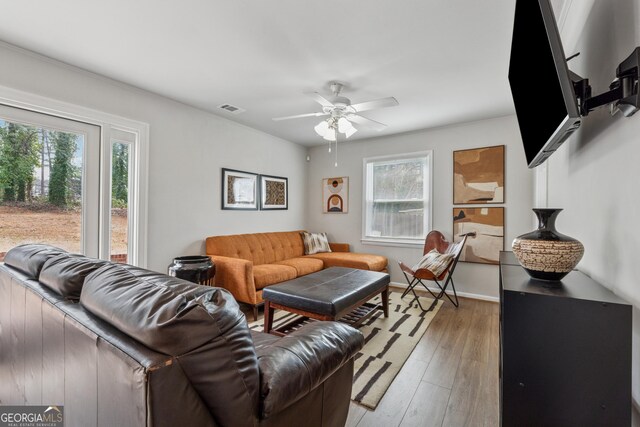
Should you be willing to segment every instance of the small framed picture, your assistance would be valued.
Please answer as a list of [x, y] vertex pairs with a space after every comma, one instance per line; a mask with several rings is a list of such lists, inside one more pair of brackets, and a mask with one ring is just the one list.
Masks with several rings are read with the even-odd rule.
[[323, 213], [348, 213], [348, 201], [349, 177], [331, 177], [331, 178], [322, 178], [322, 197]]
[[260, 175], [260, 180], [261, 198], [260, 209], [265, 210], [288, 210], [288, 178], [284, 177], [271, 176], [267, 175]]
[[222, 195], [221, 208], [224, 210], [257, 210], [259, 205], [258, 174], [222, 168]]

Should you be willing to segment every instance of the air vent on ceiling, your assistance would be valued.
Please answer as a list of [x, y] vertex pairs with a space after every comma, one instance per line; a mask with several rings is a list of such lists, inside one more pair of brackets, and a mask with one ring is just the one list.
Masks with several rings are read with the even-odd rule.
[[222, 104], [217, 107], [219, 108], [233, 114], [238, 114], [246, 111], [245, 109], [229, 104]]

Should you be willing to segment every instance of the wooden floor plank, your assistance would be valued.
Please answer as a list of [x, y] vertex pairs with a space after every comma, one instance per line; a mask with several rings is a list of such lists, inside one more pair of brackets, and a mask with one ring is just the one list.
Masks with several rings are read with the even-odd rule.
[[439, 346], [430, 362], [426, 372], [422, 379], [432, 384], [451, 389], [453, 385], [455, 377], [470, 328], [473, 312], [472, 310], [462, 310], [458, 309], [456, 315], [448, 324], [444, 331]]
[[367, 413], [367, 409], [362, 406], [357, 404], [353, 402], [350, 402], [350, 406], [347, 421], [346, 419], [345, 427], [355, 427], [359, 423], [363, 416]]
[[442, 426], [475, 426], [484, 424], [483, 418], [484, 416], [483, 389], [484, 369], [487, 364], [475, 360], [463, 359], [460, 364], [451, 393]]
[[499, 362], [499, 318], [497, 314], [491, 316], [490, 336], [489, 355], [489, 365], [498, 370]]
[[487, 301], [483, 301], [477, 300], [473, 301], [472, 305], [475, 312], [489, 315], [494, 313], [499, 306], [499, 304], [495, 302]]
[[420, 379], [423, 375], [427, 367], [427, 363], [414, 359], [408, 359], [380, 402], [375, 411], [369, 411], [365, 414], [357, 425], [360, 427], [387, 427], [399, 425], [420, 383]]
[[474, 312], [471, 307], [454, 309], [454, 316], [448, 324], [443, 332], [443, 336], [440, 342], [439, 346], [445, 349], [454, 350], [459, 350], [460, 355], [462, 351], [469, 331], [472, 318]]
[[449, 307], [443, 306], [432, 321], [427, 330], [414, 349], [410, 357], [429, 363], [438, 347], [445, 330], [449, 323], [457, 313], [455, 310]]
[[489, 363], [489, 356], [491, 341], [491, 325], [492, 315], [479, 311], [475, 311], [472, 318], [464, 348], [463, 347], [462, 358], [476, 360], [485, 363]]
[[487, 366], [485, 374], [487, 379], [484, 382], [484, 391], [487, 408], [485, 412], [485, 426], [495, 426], [499, 425], [499, 338], [499, 319], [496, 313], [492, 318], [490, 333], [490, 343], [489, 362]]
[[422, 381], [419, 386], [404, 416], [400, 425], [403, 427], [441, 427], [445, 415], [450, 394], [450, 390]]

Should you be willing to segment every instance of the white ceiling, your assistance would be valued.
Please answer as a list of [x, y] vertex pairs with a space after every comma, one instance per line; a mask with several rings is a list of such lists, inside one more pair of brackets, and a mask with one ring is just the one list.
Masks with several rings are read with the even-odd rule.
[[[308, 118], [283, 122], [272, 122], [273, 117], [320, 111], [319, 105], [304, 95], [304, 91], [319, 91], [329, 95], [328, 81], [337, 80], [349, 83], [343, 94], [355, 103], [388, 96], [396, 97], [401, 106], [362, 113], [366, 117], [389, 124], [384, 132], [360, 130], [352, 139], [393, 134], [513, 113], [507, 74], [514, 6], [514, 0], [271, 0], [117, 0], [99, 1], [77, 0], [21, 0], [3, 2], [0, 15], [0, 39], [96, 73], [172, 98], [291, 141], [313, 146], [324, 142], [312, 131], [319, 118]], [[225, 102], [247, 109], [245, 113], [233, 115], [216, 108]]]

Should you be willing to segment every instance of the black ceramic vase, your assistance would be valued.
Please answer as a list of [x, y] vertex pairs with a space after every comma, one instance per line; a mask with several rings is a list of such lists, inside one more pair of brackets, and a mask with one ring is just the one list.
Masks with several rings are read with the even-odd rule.
[[195, 255], [197, 256], [183, 256], [174, 258], [173, 262], [168, 266], [168, 274], [171, 276], [190, 281], [194, 283], [212, 285], [215, 272], [215, 266], [208, 256]]
[[531, 232], [517, 237], [513, 242], [512, 246], [515, 256], [530, 276], [536, 279], [550, 281], [559, 281], [574, 269], [584, 254], [584, 248], [581, 242], [575, 239], [557, 232], [555, 226], [556, 218], [563, 209], [533, 209], [538, 219], [538, 228]]

